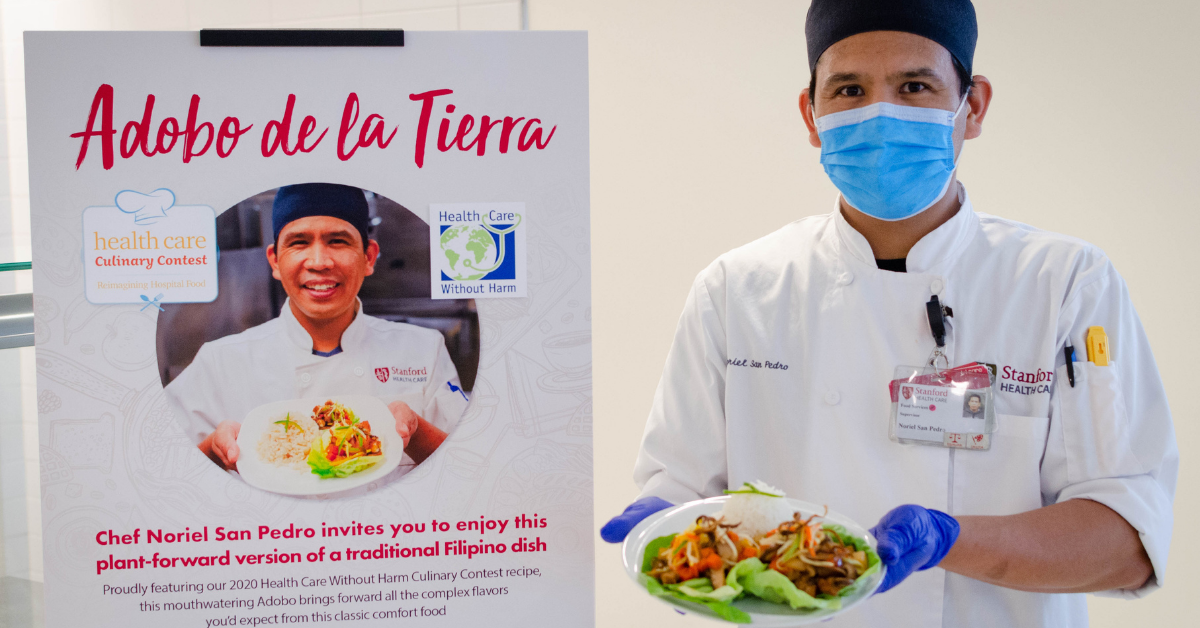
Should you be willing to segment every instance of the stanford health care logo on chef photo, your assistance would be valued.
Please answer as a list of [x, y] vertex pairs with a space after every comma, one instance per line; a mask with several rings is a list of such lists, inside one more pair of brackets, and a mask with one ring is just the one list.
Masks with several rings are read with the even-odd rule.
[[381, 367], [375, 368], [375, 374], [378, 380], [382, 383], [386, 383], [391, 379], [398, 381], [413, 382], [417, 383], [426, 381], [428, 376], [426, 367], [416, 368], [404, 368], [392, 366], [394, 367]]
[[528, 219], [524, 203], [455, 203], [430, 205], [430, 223], [431, 287], [433, 299], [526, 297], [526, 234]]

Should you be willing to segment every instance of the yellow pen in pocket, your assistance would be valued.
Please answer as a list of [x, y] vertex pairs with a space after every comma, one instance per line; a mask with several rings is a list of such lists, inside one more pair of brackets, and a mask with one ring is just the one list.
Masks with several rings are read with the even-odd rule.
[[1086, 339], [1087, 359], [1097, 366], [1108, 366], [1110, 358], [1109, 340], [1103, 326], [1093, 326], [1088, 328]]

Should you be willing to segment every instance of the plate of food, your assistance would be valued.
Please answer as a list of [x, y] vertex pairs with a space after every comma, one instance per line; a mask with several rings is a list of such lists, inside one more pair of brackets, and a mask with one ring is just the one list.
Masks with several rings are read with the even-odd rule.
[[823, 506], [788, 498], [780, 491], [756, 481], [718, 497], [688, 503], [653, 514], [631, 530], [623, 545], [624, 565], [629, 576], [657, 598], [683, 611], [726, 621], [774, 627], [799, 625], [821, 621], [850, 609], [870, 597], [882, 582], [885, 569], [876, 551], [877, 541], [867, 530], [850, 519]]
[[319, 495], [351, 489], [383, 477], [397, 467], [403, 455], [403, 439], [396, 433], [393, 415], [380, 399], [369, 396], [343, 396], [334, 398], [304, 398], [264, 404], [250, 411], [243, 421], [237, 440], [240, 451], [237, 468], [244, 480], [256, 488], [287, 495]]

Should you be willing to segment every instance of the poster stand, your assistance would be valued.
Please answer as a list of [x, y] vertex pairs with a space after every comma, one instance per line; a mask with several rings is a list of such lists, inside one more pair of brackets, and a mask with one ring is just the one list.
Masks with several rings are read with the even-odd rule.
[[36, 323], [20, 333], [36, 347], [46, 628], [278, 625], [343, 626], [427, 621], [429, 625], [590, 626], [595, 622], [587, 39], [584, 33], [421, 32], [419, 46], [403, 49], [402, 30], [217, 30], [176, 32], [40, 32], [25, 35]]
[[400, 29], [200, 29], [200, 46], [205, 47], [404, 47], [404, 30]]

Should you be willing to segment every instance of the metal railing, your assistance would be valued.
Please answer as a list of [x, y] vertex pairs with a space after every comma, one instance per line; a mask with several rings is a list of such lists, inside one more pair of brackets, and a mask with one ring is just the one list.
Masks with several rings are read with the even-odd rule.
[[[0, 350], [19, 347], [30, 346], [34, 345], [34, 323], [32, 294], [26, 293], [0, 295]], [[32, 262], [17, 262], [13, 263], [0, 263], [0, 273], [27, 270], [31, 270]]]

